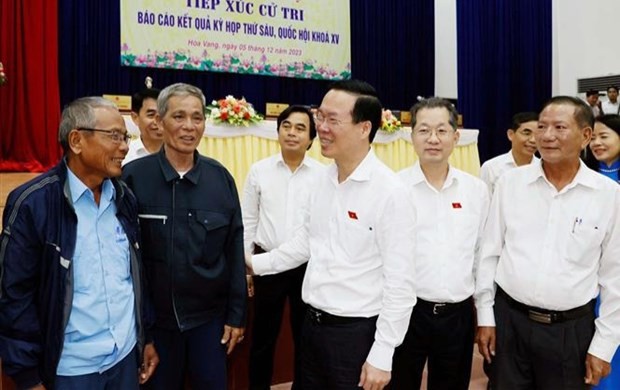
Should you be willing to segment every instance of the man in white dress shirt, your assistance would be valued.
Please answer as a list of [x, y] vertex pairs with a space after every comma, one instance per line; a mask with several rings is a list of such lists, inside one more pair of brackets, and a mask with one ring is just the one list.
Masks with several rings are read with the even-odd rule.
[[152, 88], [146, 88], [132, 96], [132, 107], [131, 118], [140, 131], [140, 135], [138, 139], [131, 142], [129, 146], [129, 150], [122, 164], [124, 165], [136, 159], [159, 151], [163, 143], [163, 130], [158, 126], [156, 118], [157, 114], [157, 99], [161, 90]]
[[599, 100], [599, 91], [594, 89], [591, 89], [586, 92], [586, 101], [591, 109], [595, 118], [596, 118], [602, 115], [602, 108], [601, 103]]
[[[297, 228], [303, 224], [304, 208], [308, 207], [308, 200], [317, 176], [324, 167], [321, 163], [307, 156], [306, 152], [311, 146], [316, 134], [316, 129], [311, 111], [303, 106], [289, 106], [277, 118], [278, 136], [281, 152], [253, 164], [246, 180], [242, 203], [242, 212], [244, 228], [244, 244], [246, 253], [253, 254], [264, 253], [276, 248], [291, 238]], [[285, 303], [288, 297], [290, 312], [290, 323], [295, 349], [294, 379], [292, 389], [300, 388], [300, 344], [301, 328], [305, 314], [305, 306], [301, 298], [301, 287], [306, 267], [305, 263], [294, 269], [276, 274], [253, 277], [254, 314], [249, 366], [249, 389], [269, 390], [271, 385], [275, 347], [279, 332]]]
[[[560, 95], [547, 102], [540, 114], [535, 135], [541, 161], [506, 172], [497, 183], [484, 233], [476, 290], [478, 317], [478, 346], [485, 359], [494, 361], [495, 373], [493, 387], [499, 389], [568, 389], [587, 388], [609, 374], [611, 361], [620, 339], [620, 186], [587, 168], [578, 156], [590, 140], [594, 119], [591, 109], [580, 99]], [[595, 321], [594, 301], [600, 291], [601, 298], [600, 315]]]
[[534, 154], [536, 151], [536, 146], [534, 136], [534, 132], [537, 126], [538, 120], [538, 114], [534, 112], [524, 112], [513, 115], [511, 127], [507, 131], [507, 136], [511, 143], [511, 150], [504, 154], [495, 157], [485, 162], [480, 169], [480, 178], [486, 183], [492, 193], [496, 182], [503, 173], [515, 167], [525, 165], [537, 160]]
[[376, 157], [370, 146], [381, 121], [381, 104], [373, 87], [363, 81], [347, 80], [334, 83], [323, 99], [315, 118], [323, 156], [335, 159], [335, 164], [328, 167], [313, 186], [310, 208], [306, 220], [293, 239], [268, 253], [253, 256], [248, 262], [256, 274], [274, 273], [297, 267], [309, 258], [302, 289], [302, 297], [308, 308], [302, 331], [302, 388], [307, 389], [382, 389], [390, 380], [394, 349], [401, 343], [408, 326], [412, 308], [415, 303], [413, 228], [416, 219], [411, 201], [401, 180]]
[[412, 167], [401, 171], [399, 175], [410, 189], [417, 218], [414, 237], [416, 269], [417, 303], [413, 310], [408, 331], [402, 345], [396, 349], [391, 389], [420, 389], [425, 364], [428, 360], [428, 389], [468, 389], [472, 362], [472, 346], [474, 342], [474, 306], [472, 301], [475, 285], [475, 271], [479, 258], [479, 243], [489, 206], [489, 191], [484, 182], [469, 174], [450, 166], [448, 160], [459, 139], [457, 128], [457, 111], [449, 101], [437, 97], [419, 101], [411, 110], [413, 147], [419, 159]]
[[[511, 128], [507, 130], [507, 136], [511, 143], [511, 150], [504, 154], [495, 157], [487, 161], [481, 166], [480, 173], [480, 177], [488, 186], [492, 195], [494, 190], [495, 184], [501, 175], [505, 172], [511, 169], [538, 161], [538, 158], [534, 155], [536, 151], [536, 146], [534, 132], [538, 124], [538, 113], [532, 112], [524, 112], [513, 115]], [[489, 362], [483, 361], [483, 369], [486, 375], [491, 379], [493, 371]], [[493, 381], [489, 380], [488, 390], [492, 388], [490, 384]]]
[[620, 115], [620, 103], [618, 100], [618, 86], [609, 86], [607, 89], [607, 94], [608, 100], [602, 103], [602, 108], [603, 114], [611, 114]]

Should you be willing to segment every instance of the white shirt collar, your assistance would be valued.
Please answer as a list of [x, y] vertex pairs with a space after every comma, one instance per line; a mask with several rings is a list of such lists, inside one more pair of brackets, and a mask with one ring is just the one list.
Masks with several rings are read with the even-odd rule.
[[[570, 184], [564, 188], [568, 189], [578, 185], [580, 185], [596, 189], [600, 188], [600, 184], [596, 179], [596, 173], [587, 167], [584, 162], [580, 159], [580, 165], [577, 173], [573, 180]], [[549, 180], [547, 179], [542, 166], [545, 161], [541, 159], [534, 161], [530, 164], [531, 168], [528, 173], [527, 183], [532, 183], [538, 180], [543, 179], [549, 183]]]

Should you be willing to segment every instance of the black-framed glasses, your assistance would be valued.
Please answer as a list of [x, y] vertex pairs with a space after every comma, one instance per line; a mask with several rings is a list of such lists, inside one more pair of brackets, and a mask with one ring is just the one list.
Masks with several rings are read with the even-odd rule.
[[127, 144], [131, 141], [131, 137], [128, 133], [124, 133], [117, 130], [110, 130], [91, 128], [79, 128], [76, 130], [83, 131], [88, 131], [105, 133], [113, 142], [119, 144], [123, 142]]

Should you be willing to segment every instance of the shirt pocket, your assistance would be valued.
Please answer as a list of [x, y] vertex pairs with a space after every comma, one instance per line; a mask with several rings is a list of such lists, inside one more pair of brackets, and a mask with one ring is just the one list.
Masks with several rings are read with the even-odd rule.
[[343, 249], [349, 256], [349, 261], [356, 262], [363, 258], [367, 258], [373, 255], [375, 239], [375, 227], [371, 224], [362, 220], [345, 220], [341, 225], [341, 233]]
[[600, 249], [604, 236], [604, 230], [602, 227], [590, 222], [575, 223], [568, 237], [566, 248], [566, 258], [573, 264], [588, 267], [599, 260], [600, 253]]
[[85, 255], [91, 250], [97, 250], [96, 248], [92, 249], [88, 248], [84, 248], [75, 254], [71, 263], [74, 288], [74, 292], [79, 293], [84, 293], [90, 291], [94, 282], [95, 275], [99, 275], [99, 270], [93, 266], [93, 265], [89, 260], [89, 256]]
[[452, 221], [453, 221], [451, 242], [462, 251], [474, 251], [475, 249], [479, 233], [480, 217], [472, 213], [459, 213], [454, 214]]
[[165, 262], [168, 251], [168, 244], [170, 240], [169, 231], [171, 224], [169, 216], [166, 209], [158, 208], [144, 208], [138, 215], [140, 223], [142, 242], [142, 247], [143, 257], [145, 261], [154, 261]]
[[200, 255], [197, 261], [208, 265], [215, 264], [222, 255], [226, 248], [226, 244], [230, 222], [230, 216], [224, 213], [201, 210], [195, 210], [189, 212], [188, 216], [190, 237], [189, 238], [190, 245], [197, 245], [200, 249], [197, 251]]

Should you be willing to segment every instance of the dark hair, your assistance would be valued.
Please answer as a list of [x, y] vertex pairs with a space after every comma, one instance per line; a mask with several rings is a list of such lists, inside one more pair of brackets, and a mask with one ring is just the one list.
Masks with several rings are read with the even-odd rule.
[[[279, 133], [281, 123], [285, 120], [289, 118], [291, 114], [295, 113], [299, 113], [306, 114], [309, 120], [309, 136], [311, 141], [314, 140], [317, 134], [316, 127], [313, 116], [310, 110], [306, 106], [296, 105], [292, 105], [283, 110], [280, 114], [277, 119], [277, 130]], [[312, 145], [310, 143], [309, 150]]]
[[597, 96], [599, 95], [599, 91], [597, 90], [591, 89], [586, 92], [586, 97], [591, 97], [589, 96], [597, 95]]
[[457, 129], [458, 113], [454, 105], [449, 101], [445, 99], [437, 97], [433, 97], [421, 100], [411, 107], [410, 111], [411, 117], [411, 128], [413, 129], [417, 123], [416, 114], [423, 109], [444, 108], [448, 111], [449, 115], [449, 122], [452, 128], [455, 130]]
[[586, 102], [581, 99], [575, 97], [569, 96], [555, 96], [548, 100], [544, 105], [541, 111], [547, 107], [551, 105], [571, 105], [575, 108], [573, 116], [578, 125], [582, 127], [588, 127], [593, 128], [594, 124], [594, 116], [591, 108], [587, 104]]
[[[612, 114], [606, 114], [608, 115], [603, 115], [597, 118], [595, 122], [599, 122], [615, 132], [620, 136], [620, 115]], [[584, 160], [587, 166], [592, 169], [596, 171], [600, 171], [600, 162], [596, 159], [588, 146]], [[620, 173], [617, 173], [616, 181], [620, 179]]]
[[615, 85], [611, 85], [607, 87], [606, 91], [609, 92], [610, 89], [615, 89], [617, 93], [618, 91], [618, 87]]
[[132, 97], [131, 108], [132, 112], [138, 114], [141, 109], [143, 105], [144, 100], [150, 98], [156, 102], [160, 93], [160, 89], [150, 88], [146, 88], [136, 93]]
[[539, 116], [539, 114], [535, 112], [522, 112], [515, 114], [512, 118], [510, 129], [516, 131], [522, 124], [527, 122], [536, 121], [537, 123]]
[[344, 80], [333, 83], [328, 90], [337, 90], [346, 92], [357, 96], [351, 115], [354, 123], [359, 123], [365, 121], [370, 121], [372, 126], [369, 136], [369, 142], [372, 143], [377, 131], [381, 124], [382, 106], [375, 88], [366, 82], [359, 80], [351, 79], [353, 80]]

